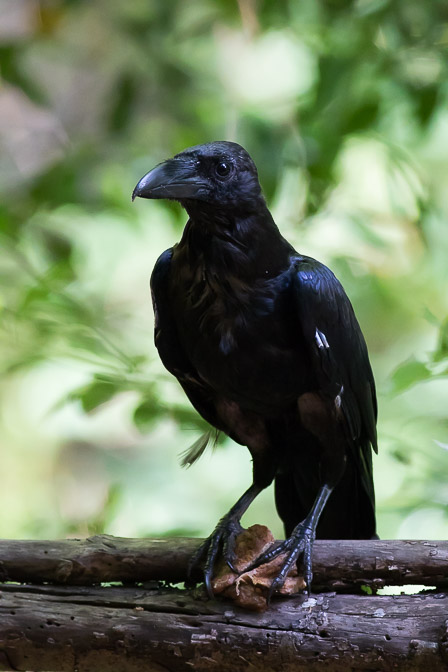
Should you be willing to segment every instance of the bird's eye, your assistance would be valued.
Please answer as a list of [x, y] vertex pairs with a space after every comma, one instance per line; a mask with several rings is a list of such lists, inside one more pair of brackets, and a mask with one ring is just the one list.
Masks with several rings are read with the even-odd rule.
[[226, 177], [230, 174], [231, 170], [231, 163], [226, 161], [221, 161], [216, 165], [215, 170], [216, 174], [220, 177]]

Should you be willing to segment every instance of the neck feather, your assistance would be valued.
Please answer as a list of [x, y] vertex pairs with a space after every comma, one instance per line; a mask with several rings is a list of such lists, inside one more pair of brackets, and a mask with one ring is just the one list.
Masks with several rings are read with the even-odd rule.
[[284, 270], [288, 264], [293, 249], [281, 235], [263, 199], [255, 211], [237, 212], [228, 208], [219, 210], [203, 204], [188, 206], [186, 210], [190, 216], [179, 244], [187, 254], [191, 265], [200, 264], [215, 273], [229, 273], [240, 276], [255, 277], [276, 275]]

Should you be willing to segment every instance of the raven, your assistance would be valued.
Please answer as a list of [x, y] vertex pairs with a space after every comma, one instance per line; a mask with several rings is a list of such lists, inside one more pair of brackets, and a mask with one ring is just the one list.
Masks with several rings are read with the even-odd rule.
[[[275, 479], [275, 505], [284, 525], [287, 539], [258, 558], [257, 566], [286, 551], [286, 558], [271, 588], [269, 597], [282, 586], [291, 567], [302, 558], [308, 593], [312, 578], [311, 556], [314, 539], [362, 539], [375, 537], [375, 508], [371, 448], [377, 451], [376, 430], [377, 409], [375, 387], [366, 344], [349, 299], [335, 275], [321, 262], [299, 253], [281, 236], [263, 197], [255, 164], [247, 152], [235, 142], [217, 141], [187, 149], [155, 167], [138, 182], [132, 197], [178, 200], [189, 216], [180, 242], [160, 255], [152, 274], [151, 285], [155, 317], [155, 343], [164, 366], [177, 378], [193, 406], [208, 423], [249, 449], [253, 463], [253, 483], [218, 524], [191, 561], [191, 568], [205, 559], [204, 576], [209, 595], [214, 564], [220, 550], [232, 569], [235, 537], [241, 530], [240, 519], [257, 495]], [[185, 461], [193, 462], [206, 446], [206, 440]]]

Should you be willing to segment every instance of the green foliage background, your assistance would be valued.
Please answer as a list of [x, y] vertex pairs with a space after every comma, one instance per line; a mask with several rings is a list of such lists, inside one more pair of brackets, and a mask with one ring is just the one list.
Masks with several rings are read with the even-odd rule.
[[[253, 154], [268, 201], [283, 233], [303, 252], [326, 262], [339, 276], [352, 300], [367, 339], [378, 384], [380, 453], [375, 460], [379, 529], [381, 537], [446, 537], [448, 530], [448, 317], [448, 96], [447, 75], [448, 13], [446, 2], [413, 0], [259, 0], [113, 0], [0, 0], [0, 293], [1, 443], [0, 536], [52, 537], [103, 532], [125, 535], [206, 534], [251, 480], [249, 453], [228, 440], [187, 472], [178, 467], [178, 454], [194, 441], [204, 425], [158, 360], [153, 344], [148, 279], [157, 255], [178, 239], [186, 216], [175, 203], [129, 201], [137, 179], [159, 161], [188, 146], [216, 139], [237, 140]], [[282, 531], [268, 490], [245, 516], [245, 523], [266, 522], [278, 536]]]

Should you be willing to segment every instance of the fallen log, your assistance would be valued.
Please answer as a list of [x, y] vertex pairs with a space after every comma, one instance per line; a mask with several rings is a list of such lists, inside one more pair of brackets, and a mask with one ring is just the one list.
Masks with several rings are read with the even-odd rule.
[[[47, 582], [76, 585], [92, 585], [104, 582], [142, 582], [154, 580], [162, 580], [173, 583], [183, 582], [186, 578], [188, 561], [202, 540], [186, 538], [154, 539], [130, 539], [113, 537], [108, 535], [98, 535], [82, 540], [73, 539], [58, 541], [0, 540], [0, 580], [34, 583]], [[313, 590], [361, 591], [361, 586], [369, 586], [374, 589], [388, 585], [420, 584], [443, 589], [448, 588], [448, 541], [416, 541], [376, 540], [350, 541], [316, 540], [313, 552]]]
[[263, 614], [248, 612], [222, 601], [210, 601], [192, 591], [114, 587], [20, 586], [5, 584], [0, 591], [0, 669], [40, 672], [113, 672], [211, 670], [222, 672], [270, 671], [293, 672], [340, 672], [355, 671], [445, 672], [448, 668], [448, 598], [446, 594], [387, 596], [366, 596], [329, 593], [278, 600]]
[[[250, 612], [225, 599], [207, 600], [203, 589], [183, 590], [158, 583], [185, 581], [188, 561], [201, 539], [123, 539], [102, 535], [83, 540], [45, 541], [0, 541], [0, 569], [3, 582], [0, 586], [0, 670], [32, 670], [36, 672], [137, 672], [143, 669], [156, 672], [216, 669], [220, 672], [259, 670], [287, 672], [317, 671], [338, 672], [356, 671], [443, 672], [448, 671], [448, 595], [444, 592], [409, 595], [360, 595], [361, 586], [372, 586], [416, 584], [446, 589], [448, 582], [448, 541], [316, 541], [314, 552], [314, 593], [275, 600], [264, 614]], [[126, 586], [111, 586], [110, 582], [124, 582]], [[323, 588], [334, 592], [317, 592]]]

